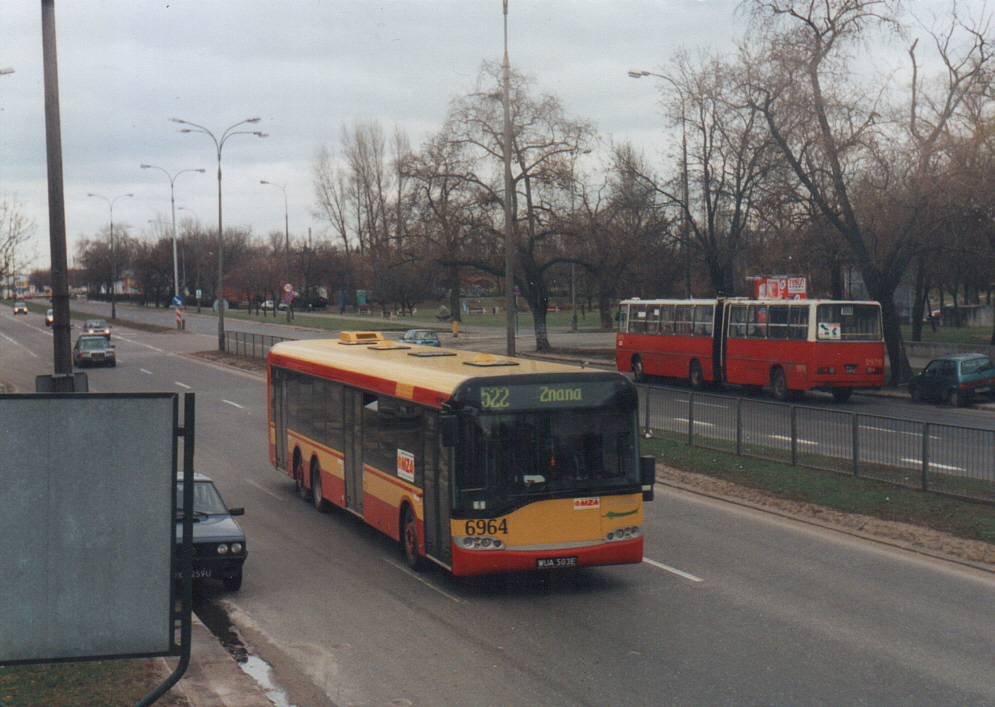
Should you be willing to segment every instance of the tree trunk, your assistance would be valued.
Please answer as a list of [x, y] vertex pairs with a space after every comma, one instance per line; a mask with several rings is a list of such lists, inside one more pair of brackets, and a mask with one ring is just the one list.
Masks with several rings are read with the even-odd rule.
[[911, 368], [905, 352], [898, 314], [893, 295], [889, 293], [889, 296], [879, 299], [882, 309], [882, 314], [885, 343], [891, 366], [891, 377], [889, 384], [894, 386], [907, 381], [911, 378]]
[[610, 330], [614, 328], [614, 324], [611, 312], [611, 298], [605, 293], [599, 294], [598, 303], [600, 314], [601, 329]]
[[452, 284], [450, 288], [449, 305], [452, 320], [457, 321], [461, 321], [461, 295], [459, 273], [459, 266], [452, 265], [448, 267], [449, 273], [449, 279]]
[[[925, 264], [922, 257], [917, 257], [916, 262], [915, 282], [914, 291], [914, 300], [912, 314], [912, 341], [919, 342], [922, 340], [922, 325], [924, 318], [926, 305], [928, 302], [928, 287], [926, 283], [925, 272]], [[930, 311], [929, 315], [932, 319]]]

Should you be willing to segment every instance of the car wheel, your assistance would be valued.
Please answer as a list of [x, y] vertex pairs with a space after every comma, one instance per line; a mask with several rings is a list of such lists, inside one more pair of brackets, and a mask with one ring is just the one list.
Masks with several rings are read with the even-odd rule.
[[970, 405], [970, 399], [969, 394], [961, 391], [957, 388], [952, 388], [948, 391], [947, 398], [947, 403], [953, 407], [966, 407]]
[[241, 566], [239, 568], [222, 579], [222, 584], [227, 591], [238, 591], [242, 585], [243, 577], [243, 572]]
[[923, 396], [921, 390], [916, 386], [910, 386], [909, 391], [910, 397], [913, 402], [922, 402]]
[[311, 493], [314, 506], [318, 511], [323, 513], [328, 510], [328, 502], [323, 496], [320, 465], [316, 459], [312, 464], [311, 473]]
[[787, 401], [790, 397], [790, 392], [787, 386], [785, 372], [779, 367], [774, 369], [771, 375], [771, 386], [776, 400], [783, 401]]
[[402, 527], [402, 544], [406, 562], [411, 569], [417, 571], [421, 569], [423, 565], [422, 558], [419, 552], [419, 539], [416, 519], [411, 506], [406, 506], [403, 518]]
[[632, 361], [631, 368], [635, 382], [638, 383], [646, 383], [646, 377], [641, 359], [641, 358], [637, 356]]

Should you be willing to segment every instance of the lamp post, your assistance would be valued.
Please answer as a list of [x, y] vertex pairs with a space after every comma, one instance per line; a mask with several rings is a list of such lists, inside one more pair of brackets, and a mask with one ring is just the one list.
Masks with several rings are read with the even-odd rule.
[[[141, 164], [139, 168], [146, 169], [152, 168], [160, 170], [165, 173], [170, 182], [172, 225], [173, 255], [174, 293], [174, 297], [179, 296], [179, 276], [177, 243], [176, 220], [175, 192], [174, 187], [175, 179], [181, 174], [187, 172], [192, 172], [205, 173], [206, 169], [187, 169], [181, 170], [172, 176], [166, 169], [155, 165], [145, 164]], [[176, 328], [180, 328], [179, 321]]]
[[691, 273], [690, 250], [688, 241], [689, 235], [689, 187], [687, 141], [686, 132], [686, 112], [684, 92], [673, 79], [665, 75], [647, 71], [628, 70], [629, 77], [638, 79], [644, 76], [652, 76], [669, 81], [677, 90], [681, 100], [682, 152], [682, 178], [681, 182], [683, 206], [682, 229], [682, 248], [684, 252], [685, 278], [685, 298], [691, 298]]
[[[259, 184], [275, 186], [283, 191], [285, 202], [285, 283], [290, 283], [290, 260], [289, 237], [289, 216], [287, 192], [285, 186], [273, 183], [266, 180], [261, 180]], [[288, 302], [286, 316], [288, 324], [292, 320], [291, 302]]]
[[515, 323], [517, 314], [515, 308], [513, 254], [514, 189], [512, 177], [511, 162], [512, 133], [510, 113], [510, 65], [508, 51], [508, 0], [503, 0], [503, 22], [504, 52], [502, 68], [503, 140], [504, 186], [504, 220], [506, 328], [507, 356], [516, 355]]
[[[200, 252], [198, 247], [196, 253], [196, 279], [195, 294], [197, 305], [197, 313], [200, 314], [201, 310], [201, 297], [200, 260]], [[199, 234], [199, 216], [191, 209], [187, 207], [181, 206], [177, 210], [186, 210], [192, 213], [197, 222], [197, 231]], [[184, 282], [187, 283], [186, 275], [184, 272]]]
[[117, 277], [117, 261], [114, 241], [113, 218], [113, 206], [115, 201], [124, 197], [134, 197], [133, 193], [119, 195], [112, 198], [93, 193], [88, 193], [88, 197], [97, 197], [108, 202], [110, 214], [110, 242], [112, 262], [112, 268], [110, 294], [111, 300], [111, 319], [116, 320], [116, 310], [115, 289]]
[[260, 117], [253, 117], [239, 122], [225, 129], [219, 139], [207, 128], [179, 118], [170, 118], [169, 120], [189, 127], [181, 128], [178, 132], [189, 133], [198, 132], [208, 135], [215, 144], [218, 166], [218, 284], [218, 351], [225, 351], [224, 313], [225, 307], [224, 293], [223, 238], [222, 185], [222, 173], [221, 164], [222, 150], [226, 141], [234, 135], [244, 134], [255, 135], [264, 139], [268, 134], [259, 131], [235, 130], [239, 126], [246, 124], [252, 124], [260, 122]]

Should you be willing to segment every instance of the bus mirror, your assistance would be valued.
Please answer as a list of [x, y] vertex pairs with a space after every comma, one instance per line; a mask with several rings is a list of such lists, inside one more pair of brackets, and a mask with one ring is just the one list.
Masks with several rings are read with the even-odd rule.
[[440, 422], [441, 442], [444, 447], [454, 447], [458, 445], [459, 431], [459, 419], [457, 415], [444, 413], [440, 415]]
[[649, 456], [640, 456], [640, 477], [642, 488], [644, 501], [652, 501], [654, 497], [655, 471], [656, 463], [655, 457]]

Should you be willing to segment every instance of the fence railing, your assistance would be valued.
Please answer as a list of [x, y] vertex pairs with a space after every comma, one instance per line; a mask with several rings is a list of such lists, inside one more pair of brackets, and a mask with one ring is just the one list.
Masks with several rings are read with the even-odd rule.
[[995, 502], [995, 431], [888, 417], [740, 397], [733, 397], [655, 386], [640, 386], [642, 425], [647, 434], [679, 440], [695, 446], [747, 456], [776, 460], [804, 467], [858, 476], [931, 492]]
[[257, 358], [266, 358], [269, 349], [278, 342], [293, 340], [292, 338], [282, 337], [264, 334], [258, 334], [243, 332], [225, 331], [225, 342], [226, 350], [232, 353]]

